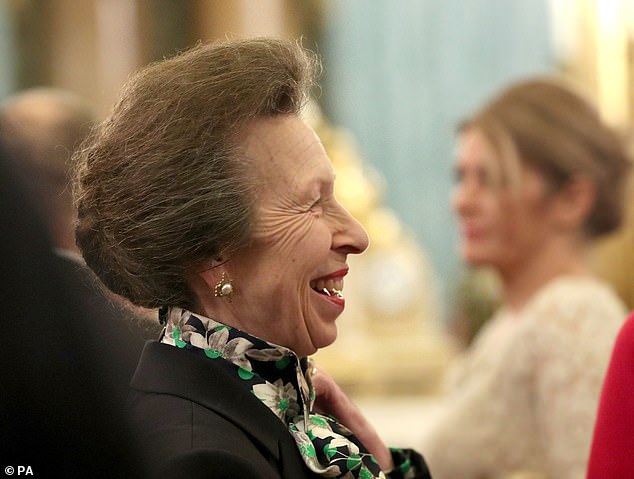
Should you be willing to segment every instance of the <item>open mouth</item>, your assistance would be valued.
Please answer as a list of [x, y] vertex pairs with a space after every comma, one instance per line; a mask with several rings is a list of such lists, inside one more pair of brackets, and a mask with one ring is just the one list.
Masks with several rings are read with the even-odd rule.
[[342, 299], [343, 297], [342, 291], [343, 287], [343, 281], [342, 277], [337, 279], [319, 280], [311, 281], [310, 285], [313, 290], [320, 294], [322, 294], [330, 297], [334, 297]]

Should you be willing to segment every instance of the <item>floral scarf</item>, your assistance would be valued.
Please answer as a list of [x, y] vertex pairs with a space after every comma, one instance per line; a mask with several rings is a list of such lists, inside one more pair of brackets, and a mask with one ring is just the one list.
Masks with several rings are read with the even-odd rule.
[[[275, 345], [213, 320], [180, 308], [172, 307], [167, 310], [167, 322], [161, 342], [207, 356], [239, 378], [246, 389], [259, 399], [287, 425], [305, 463], [310, 470], [325, 477], [348, 479], [386, 478], [375, 459], [352, 433], [333, 418], [311, 412], [315, 396], [307, 371], [307, 360], [298, 358], [293, 351], [281, 346]], [[389, 474], [390, 479], [413, 478], [416, 474], [405, 450], [393, 449], [392, 453], [396, 469]]]

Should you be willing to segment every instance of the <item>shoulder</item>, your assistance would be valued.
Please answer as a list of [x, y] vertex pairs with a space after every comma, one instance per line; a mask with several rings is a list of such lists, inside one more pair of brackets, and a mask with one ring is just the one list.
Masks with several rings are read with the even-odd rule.
[[262, 465], [241, 453], [224, 450], [196, 449], [176, 454], [168, 459], [156, 472], [155, 476], [164, 479], [228, 479], [239, 478], [266, 479], [281, 479], [280, 475], [268, 465]]
[[[573, 376], [593, 390], [599, 387], [616, 337], [627, 315], [625, 306], [608, 285], [599, 280], [589, 277], [564, 277], [553, 281], [544, 287], [523, 311], [524, 338], [534, 363], [539, 366], [542, 378], [560, 378]], [[547, 369], [543, 364], [550, 364]]]
[[532, 302], [533, 304], [566, 303], [573, 301], [576, 303], [585, 304], [596, 303], [598, 299], [605, 301], [608, 306], [623, 310], [623, 305], [613, 290], [608, 284], [601, 280], [592, 276], [564, 276], [552, 280], [543, 286], [535, 296]]
[[[608, 285], [597, 279], [590, 277], [575, 277], [569, 276], [555, 279], [543, 287], [524, 308], [520, 314], [517, 334], [514, 339], [515, 351], [518, 356], [525, 356], [523, 360], [539, 367], [544, 374], [548, 371], [542, 365], [557, 362], [562, 370], [584, 370], [585, 378], [594, 383], [604, 370], [617, 334], [627, 314], [624, 305]], [[551, 368], [549, 374], [555, 371]]]
[[[170, 471], [158, 477], [210, 477], [199, 472], [189, 476], [177, 475], [177, 471], [195, 471], [200, 467], [205, 466], [202, 470], [213, 471], [213, 477], [277, 477], [274, 465], [274, 458], [267, 456], [255, 443], [248, 433], [221, 414], [186, 398], [166, 394], [131, 391], [129, 403], [133, 426], [138, 441], [143, 447], [145, 457], [152, 470]], [[259, 470], [259, 474], [251, 473]]]
[[587, 330], [600, 329], [612, 332], [620, 327], [626, 315], [625, 306], [612, 289], [605, 283], [593, 277], [580, 277], [568, 276], [553, 280], [542, 288], [525, 308], [525, 315], [536, 325], [541, 328], [565, 327], [580, 332]]
[[[282, 471], [293, 471], [284, 477], [305, 477], [305, 467], [292, 437], [283, 423], [260, 401], [242, 387], [238, 380], [216, 365], [215, 361], [169, 345], [150, 342], [145, 347], [132, 383], [128, 403], [130, 418], [139, 443], [143, 446], [145, 456], [152, 468], [165, 467], [175, 461], [204, 461], [210, 464], [214, 461], [224, 462], [226, 457], [237, 457], [226, 464], [237, 464], [242, 460], [263, 473], [278, 474]], [[235, 471], [232, 477], [252, 477]], [[267, 474], [253, 477], [269, 477]]]

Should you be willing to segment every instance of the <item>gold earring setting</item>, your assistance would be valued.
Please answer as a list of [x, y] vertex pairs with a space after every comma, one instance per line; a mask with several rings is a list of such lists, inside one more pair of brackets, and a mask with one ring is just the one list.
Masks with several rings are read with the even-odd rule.
[[223, 271], [221, 278], [216, 284], [214, 290], [214, 297], [221, 297], [225, 299], [229, 302], [231, 302], [234, 289], [233, 284], [230, 278]]

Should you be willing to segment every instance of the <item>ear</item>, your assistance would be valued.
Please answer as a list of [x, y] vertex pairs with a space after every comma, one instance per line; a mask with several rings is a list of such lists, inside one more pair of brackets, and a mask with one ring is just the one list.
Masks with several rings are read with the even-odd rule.
[[215, 268], [210, 269], [206, 269], [196, 274], [205, 284], [207, 289], [208, 290], [213, 292], [216, 285], [220, 279], [222, 272]]
[[195, 275], [204, 282], [209, 290], [213, 291], [216, 285], [220, 280], [223, 272], [226, 270], [221, 266], [225, 261], [221, 258], [217, 258], [206, 261], [197, 267]]
[[576, 176], [567, 182], [561, 190], [556, 193], [554, 200], [551, 206], [553, 210], [553, 217], [558, 228], [565, 231], [583, 230], [587, 218], [591, 212], [595, 202], [596, 194], [596, 189], [593, 183], [587, 178], [580, 176]]

